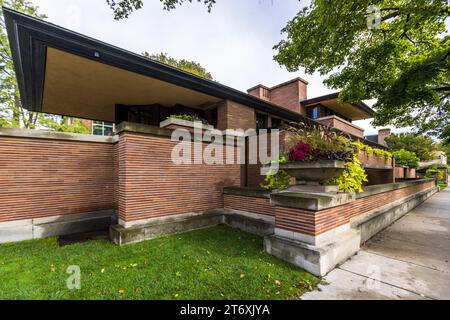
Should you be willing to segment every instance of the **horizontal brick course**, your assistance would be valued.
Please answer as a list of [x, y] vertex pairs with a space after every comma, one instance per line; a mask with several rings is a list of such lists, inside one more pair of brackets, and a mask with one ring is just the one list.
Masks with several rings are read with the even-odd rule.
[[318, 235], [347, 223], [354, 217], [363, 214], [380, 207], [428, 189], [434, 187], [434, 182], [431, 181], [415, 185], [358, 199], [353, 202], [340, 206], [316, 212], [312, 211], [277, 206], [275, 209], [275, 227], [309, 235]]
[[224, 194], [224, 208], [227, 209], [245, 211], [263, 215], [274, 216], [275, 212], [275, 206], [270, 203], [270, 199], [266, 198], [261, 198], [242, 196]]
[[[241, 166], [236, 164], [226, 165], [187, 164], [177, 165], [172, 162], [171, 157], [172, 148], [178, 143], [169, 138], [131, 133], [122, 133], [119, 139], [119, 216], [124, 221], [132, 221], [191, 212], [198, 212], [223, 207], [222, 187], [227, 186], [240, 186]], [[208, 145], [204, 143], [203, 148]]]
[[8, 137], [0, 137], [0, 222], [88, 212], [115, 208], [114, 189], [114, 144], [86, 142]]

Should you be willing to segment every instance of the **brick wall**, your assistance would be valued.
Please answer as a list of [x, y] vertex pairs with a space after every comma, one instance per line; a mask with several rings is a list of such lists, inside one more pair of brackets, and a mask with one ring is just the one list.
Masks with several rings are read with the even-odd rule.
[[275, 206], [271, 204], [269, 198], [262, 198], [242, 196], [225, 194], [224, 197], [224, 208], [226, 209], [237, 210], [255, 213], [264, 215], [273, 216], [275, 215]]
[[275, 227], [314, 236], [320, 234], [338, 227], [349, 222], [352, 218], [393, 202], [420, 192], [434, 187], [434, 180], [419, 184], [415, 184], [411, 186], [370, 196], [365, 197], [358, 199], [353, 202], [340, 206], [315, 212], [313, 211], [283, 207], [276, 206], [275, 211]]
[[115, 208], [114, 187], [114, 145], [110, 143], [100, 143], [63, 140], [35, 139], [31, 138], [0, 136], [0, 222], [88, 212]]
[[307, 98], [307, 85], [303, 82], [299, 80], [295, 81], [291, 82], [275, 87], [270, 90], [270, 102], [276, 104], [285, 108], [301, 114], [306, 116], [306, 110], [300, 106], [300, 101]]
[[334, 116], [329, 116], [321, 118], [315, 120], [324, 125], [329, 126], [354, 135], [358, 137], [363, 138], [364, 136], [364, 130], [338, 117]]
[[220, 103], [218, 107], [218, 119], [217, 128], [221, 130], [230, 129], [241, 129], [245, 130], [250, 129], [256, 129], [256, 115], [254, 109], [240, 104], [232, 101], [227, 100]]
[[401, 179], [405, 178], [405, 168], [401, 167], [395, 167], [395, 178], [397, 179]]
[[[171, 160], [172, 149], [178, 142], [171, 141], [169, 137], [147, 135], [129, 132], [125, 132], [120, 135], [119, 142], [119, 217], [124, 221], [132, 221], [192, 212], [199, 212], [211, 209], [223, 207], [222, 187], [227, 186], [240, 186], [241, 172], [241, 166], [236, 164], [224, 165], [188, 164], [176, 165]], [[208, 145], [203, 143], [203, 149]]]

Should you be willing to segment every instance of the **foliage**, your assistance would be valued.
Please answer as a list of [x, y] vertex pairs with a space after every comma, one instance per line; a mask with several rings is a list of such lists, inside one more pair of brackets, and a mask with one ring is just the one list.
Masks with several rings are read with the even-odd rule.
[[405, 150], [415, 153], [418, 158], [422, 161], [432, 160], [434, 157], [433, 153], [437, 150], [437, 147], [433, 140], [429, 137], [415, 133], [401, 133], [397, 135], [392, 135], [388, 136], [385, 140], [389, 148], [394, 151]]
[[[379, 126], [391, 124], [397, 126], [414, 126], [422, 131], [443, 137], [450, 136], [450, 37], [446, 32], [445, 21], [450, 15], [448, 0], [406, 0], [402, 1], [384, 0], [344, 0], [338, 1], [312, 0], [309, 6], [302, 9], [287, 25], [283, 30], [287, 37], [274, 47], [278, 51], [274, 59], [290, 71], [295, 71], [302, 67], [309, 73], [318, 72], [322, 75], [328, 75], [325, 84], [335, 89], [342, 89], [338, 98], [343, 102], [357, 103], [367, 99], [378, 99], [374, 107], [376, 111], [374, 124]], [[373, 23], [377, 13], [379, 17], [379, 25]], [[371, 5], [376, 5], [380, 9], [379, 13]]]
[[430, 168], [426, 170], [425, 177], [428, 178], [436, 178], [439, 180], [443, 180], [444, 176], [444, 171], [439, 169]]
[[342, 133], [338, 133], [331, 128], [326, 126], [299, 124], [296, 125], [292, 124], [286, 129], [294, 135], [287, 144], [289, 151], [289, 161], [301, 161], [320, 160], [324, 159], [345, 161], [346, 163], [344, 172], [339, 176], [327, 182], [331, 184], [337, 185], [340, 190], [346, 192], [362, 192], [362, 184], [367, 181], [367, 176], [358, 158], [363, 149], [369, 153], [373, 153], [375, 149], [357, 141], [353, 142]]
[[82, 134], [91, 134], [90, 130], [82, 124], [80, 119], [67, 117], [55, 116], [48, 115], [41, 119], [40, 124], [54, 131], [63, 132], [77, 133]]
[[45, 15], [38, 13], [37, 7], [33, 5], [30, 1], [22, 0], [0, 0], [0, 97], [0, 126], [8, 127], [34, 129], [37, 128], [46, 128], [58, 131], [84, 133], [90, 133], [88, 129], [84, 127], [78, 119], [70, 119], [66, 117], [56, 116], [35, 112], [31, 112], [22, 107], [10, 48], [6, 30], [5, 23], [3, 19], [2, 6], [11, 8], [40, 19], [46, 19]]
[[146, 57], [159, 62], [176, 68], [195, 75], [209, 80], [213, 80], [213, 76], [202, 67], [200, 63], [194, 61], [190, 61], [183, 59], [178, 60], [169, 56], [165, 53], [154, 54], [152, 55], [147, 52], [142, 53]]
[[[141, 9], [143, 6], [143, 0], [106, 0], [108, 4], [114, 13], [114, 18], [117, 20], [128, 18], [133, 11]], [[164, 10], [171, 11], [169, 10], [175, 9], [177, 5], [182, 5], [185, 1], [193, 2], [193, 0], [159, 0], [163, 5]], [[207, 7], [209, 13], [213, 5], [215, 4], [216, 0], [197, 0], [197, 2], [203, 2]]]
[[179, 115], [170, 115], [166, 118], [169, 119], [178, 119], [195, 122], [201, 122], [204, 124], [208, 124], [206, 120], [196, 115], [181, 114]]
[[447, 164], [450, 164], [450, 143], [447, 144], [443, 143], [438, 143], [436, 146], [437, 150], [441, 150], [441, 151], [445, 152], [445, 153], [447, 157]]
[[437, 164], [432, 164], [430, 167], [430, 168], [435, 169], [445, 169], [450, 170], [450, 166], [446, 164], [441, 164], [435, 163]]
[[[318, 282], [317, 278], [301, 269], [274, 257], [261, 250], [263, 238], [228, 227], [220, 226], [122, 246], [118, 246], [106, 240], [91, 241], [59, 247], [57, 238], [50, 238], [0, 245], [0, 299], [43, 299], [47, 300], [74, 299], [132, 299], [136, 300], [159, 299], [227, 299], [297, 299], [304, 291], [312, 290]], [[69, 265], [79, 265], [82, 273], [81, 290], [69, 290], [66, 286], [68, 275], [66, 271]]]
[[[264, 180], [267, 184], [260, 184], [261, 187], [265, 189], [285, 189], [289, 186], [291, 178], [287, 173], [282, 170], [278, 170], [275, 174], [272, 169], [271, 169], [266, 176]], [[280, 154], [280, 156], [277, 162], [279, 163], [283, 163], [287, 162], [288, 158], [286, 154]]]
[[438, 185], [441, 189], [442, 190], [448, 187], [448, 184], [446, 183], [439, 183]]
[[363, 183], [368, 181], [364, 170], [361, 166], [359, 160], [355, 157], [354, 161], [350, 161], [346, 162], [346, 167], [344, 171], [341, 175], [330, 180], [328, 183], [332, 185], [337, 185], [339, 189], [344, 192], [361, 192], [363, 191], [362, 187]]
[[363, 151], [369, 156], [372, 156], [374, 153], [377, 157], [381, 158], [384, 158], [386, 162], [388, 160], [392, 157], [392, 153], [386, 150], [381, 149], [369, 146], [359, 141], [353, 141], [352, 144], [355, 148], [355, 153], [359, 155], [358, 156], [362, 153], [360, 152]]
[[395, 158], [395, 162], [396, 164], [406, 166], [410, 168], [418, 168], [419, 166], [419, 159], [414, 152], [406, 151], [408, 150], [400, 149], [402, 150], [395, 151], [394, 154]]
[[342, 133], [337, 132], [330, 127], [313, 124], [299, 123], [291, 123], [284, 127], [290, 133], [290, 137], [286, 144], [286, 148], [288, 152], [292, 149], [296, 148], [300, 142], [308, 144], [313, 151], [314, 157], [308, 160], [319, 159], [333, 159], [337, 157], [343, 160], [345, 159], [353, 153], [353, 149], [350, 139]]

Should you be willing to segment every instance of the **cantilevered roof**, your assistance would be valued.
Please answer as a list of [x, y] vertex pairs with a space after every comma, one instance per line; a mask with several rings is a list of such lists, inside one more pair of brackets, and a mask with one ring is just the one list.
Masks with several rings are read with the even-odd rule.
[[307, 107], [311, 107], [319, 104], [324, 106], [352, 120], [360, 120], [365, 119], [372, 118], [374, 114], [373, 110], [363, 102], [356, 104], [345, 103], [343, 104], [338, 101], [339, 92], [330, 94], [310, 99], [301, 101], [302, 106]]
[[156, 103], [172, 105], [177, 103], [193, 107], [228, 99], [280, 117], [292, 121], [309, 121], [297, 113], [216, 82], [205, 79], [83, 35], [4, 7], [3, 9], [19, 87], [22, 104], [28, 110], [106, 121], [114, 121], [114, 104], [141, 105]]

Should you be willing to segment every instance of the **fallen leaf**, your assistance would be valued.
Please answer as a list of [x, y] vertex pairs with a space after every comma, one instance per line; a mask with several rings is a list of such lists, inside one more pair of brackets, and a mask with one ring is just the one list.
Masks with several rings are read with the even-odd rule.
[[240, 278], [244, 278], [245, 276], [245, 274], [240, 274]]
[[125, 293], [125, 289], [121, 288], [120, 290], [119, 288], [119, 293], [121, 294]]
[[278, 280], [275, 280], [275, 284], [278, 286], [282, 285], [280, 284], [282, 283]]

